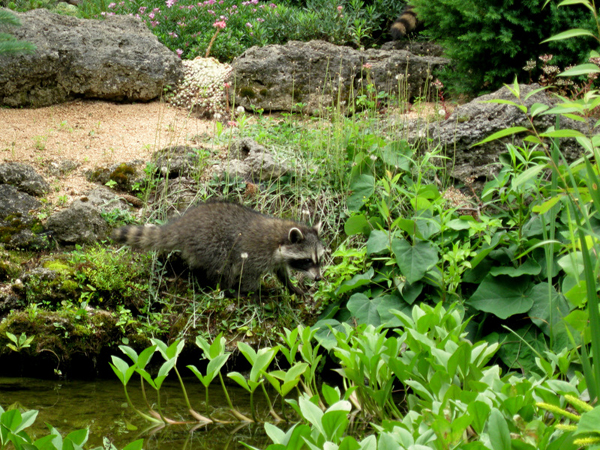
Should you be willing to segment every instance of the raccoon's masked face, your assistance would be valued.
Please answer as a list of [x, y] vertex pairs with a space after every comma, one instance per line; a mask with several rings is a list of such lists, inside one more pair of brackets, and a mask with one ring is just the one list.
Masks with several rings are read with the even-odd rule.
[[322, 258], [325, 252], [325, 250], [318, 236], [321, 225], [321, 221], [306, 233], [303, 233], [300, 229], [295, 227], [290, 229], [288, 237], [291, 244], [286, 249], [286, 262], [290, 269], [302, 272], [314, 281], [318, 281], [322, 279], [320, 267]]

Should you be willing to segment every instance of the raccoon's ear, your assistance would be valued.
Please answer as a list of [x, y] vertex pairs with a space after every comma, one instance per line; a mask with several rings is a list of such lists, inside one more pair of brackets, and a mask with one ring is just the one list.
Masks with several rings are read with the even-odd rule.
[[318, 236], [319, 236], [322, 226], [322, 221], [318, 221], [313, 227], [317, 235]]
[[289, 230], [288, 238], [291, 243], [294, 244], [302, 242], [304, 240], [304, 236], [302, 232], [299, 228], [294, 227]]

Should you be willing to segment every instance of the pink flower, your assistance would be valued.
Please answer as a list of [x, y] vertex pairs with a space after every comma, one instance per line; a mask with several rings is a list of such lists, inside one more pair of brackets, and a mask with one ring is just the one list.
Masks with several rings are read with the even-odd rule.
[[177, 49], [176, 52], [179, 58], [181, 58], [182, 53], [183, 55], [183, 50], [179, 49]]
[[213, 25], [213, 27], [221, 29], [224, 29], [226, 27], [226, 23], [223, 19], [222, 21], [216, 21]]
[[179, 36], [177, 34], [173, 32], [169, 32], [168, 34], [173, 37], [176, 38]]
[[363, 68], [366, 69], [371, 69], [372, 67], [373, 66], [369, 63], [365, 63], [364, 65], [363, 63]]
[[139, 8], [139, 12], [140, 14], [144, 14], [147, 9], [148, 8], [143, 6]]
[[237, 122], [233, 121], [229, 121], [228, 120], [227, 125], [231, 127], [236, 127], [238, 126]]
[[212, 10], [207, 10], [208, 13], [214, 15], [215, 15], [215, 12]]
[[155, 8], [154, 7], [153, 12], [158, 13], [156, 12], [160, 12], [160, 8]]
[[175, 4], [177, 0], [166, 0], [166, 5], [169, 9], [170, 8]]
[[151, 23], [152, 27], [156, 27], [160, 22], [156, 21], [151, 21]]
[[264, 19], [260, 18], [255, 19], [258, 21], [256, 22], [264, 22]]
[[228, 89], [231, 87], [230, 83], [226, 82], [225, 81], [224, 86], [227, 90]]
[[270, 2], [269, 7], [274, 8], [278, 7], [277, 6], [276, 4], [272, 3], [271, 4]]
[[155, 15], [154, 12], [150, 12], [152, 13], [148, 14], [148, 16], [150, 19], [154, 19]]
[[108, 6], [109, 9], [111, 9], [115, 7], [116, 7], [116, 3], [110, 3]]
[[248, 22], [247, 24], [246, 22], [246, 25], [248, 28], [252, 28], [252, 24]]
[[337, 6], [338, 13], [339, 12], [341, 13], [343, 9], [343, 7], [344, 6], [341, 5]]

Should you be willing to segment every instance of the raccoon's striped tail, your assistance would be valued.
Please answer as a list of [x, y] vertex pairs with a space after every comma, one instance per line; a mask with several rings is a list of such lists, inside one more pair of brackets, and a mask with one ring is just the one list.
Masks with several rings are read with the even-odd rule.
[[154, 249], [157, 249], [160, 242], [161, 232], [160, 227], [153, 225], [148, 225], [144, 226], [127, 226], [115, 229], [110, 237], [116, 242], [126, 243], [132, 247], [146, 251]]
[[417, 28], [419, 24], [419, 21], [413, 6], [407, 5], [403, 10], [400, 15], [396, 20], [391, 27], [390, 32], [394, 41], [402, 38]]

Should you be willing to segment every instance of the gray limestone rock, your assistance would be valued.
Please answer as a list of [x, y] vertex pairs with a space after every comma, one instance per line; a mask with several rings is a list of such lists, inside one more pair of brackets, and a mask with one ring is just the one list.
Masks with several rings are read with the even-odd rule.
[[375, 50], [361, 51], [321, 41], [300, 42], [292, 41], [284, 45], [269, 45], [262, 47], [252, 47], [234, 60], [232, 64], [233, 71], [229, 78], [231, 86], [235, 86], [235, 106], [240, 105], [248, 109], [261, 108], [267, 111], [284, 111], [297, 110], [300, 102], [305, 113], [315, 114], [338, 105], [344, 109], [355, 102], [356, 98], [364, 93], [363, 86], [373, 85], [377, 92], [383, 91], [393, 99], [401, 88], [402, 96], [408, 99], [423, 95], [430, 90], [428, 84], [432, 81], [431, 76], [432, 71], [449, 63], [448, 59], [431, 56], [417, 56], [404, 50]]
[[13, 162], [0, 164], [0, 184], [6, 184], [14, 186], [19, 190], [35, 196], [41, 196], [49, 192], [50, 188], [49, 184], [36, 172], [34, 168], [26, 164]]
[[0, 55], [0, 105], [16, 107], [21, 106], [39, 107], [64, 102], [78, 97], [95, 98], [117, 101], [148, 101], [159, 97], [166, 86], [175, 86], [183, 75], [182, 63], [177, 55], [164, 47], [140, 20], [127, 16], [112, 16], [102, 20], [88, 20], [52, 13], [45, 9], [37, 9], [17, 14], [23, 26], [0, 31], [10, 31], [16, 38], [33, 43], [38, 49], [32, 54]]

